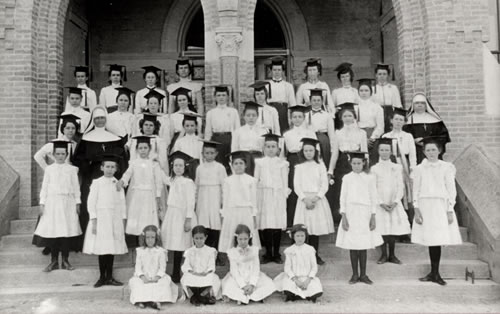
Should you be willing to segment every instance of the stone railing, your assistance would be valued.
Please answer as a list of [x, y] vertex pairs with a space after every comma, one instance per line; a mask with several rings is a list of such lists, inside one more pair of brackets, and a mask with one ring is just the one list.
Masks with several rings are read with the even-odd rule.
[[11, 220], [18, 218], [19, 202], [20, 178], [19, 174], [13, 170], [13, 169], [0, 155], [0, 236], [9, 233], [10, 223]]

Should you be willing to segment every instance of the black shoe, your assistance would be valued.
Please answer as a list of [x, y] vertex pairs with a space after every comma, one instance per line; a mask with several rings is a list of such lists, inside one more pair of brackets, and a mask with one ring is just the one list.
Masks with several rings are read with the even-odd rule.
[[325, 263], [318, 254], [317, 256], [316, 254], [316, 260], [318, 265], [320, 265], [320, 266], [325, 264]]
[[383, 254], [377, 262], [377, 264], [383, 264], [387, 262], [388, 260], [386, 256], [384, 255]]
[[70, 270], [70, 271], [75, 269], [69, 262], [68, 260], [63, 260], [61, 264], [61, 268], [66, 270]]
[[212, 305], [216, 304], [216, 300], [215, 297], [211, 296], [204, 296], [203, 299], [203, 303], [206, 305]]
[[349, 284], [357, 284], [355, 283], [359, 282], [359, 278], [360, 277], [353, 275], [349, 281]]
[[105, 280], [104, 279], [100, 279], [94, 284], [94, 288], [98, 288], [104, 285], [105, 284]]
[[216, 266], [225, 266], [225, 263], [223, 259], [218, 255], [217, 254], [216, 262]]
[[434, 280], [431, 281], [434, 282], [442, 286], [443, 286], [447, 285], [446, 281], [443, 280], [439, 274], [437, 274], [436, 276], [435, 274]]
[[157, 302], [148, 302], [148, 306], [153, 309], [158, 310], [162, 309], [161, 308], [159, 303]]
[[296, 295], [288, 291], [283, 292], [285, 293], [286, 297], [285, 302], [290, 302], [290, 301], [294, 302], [294, 301], [298, 300], [299, 297]]
[[390, 263], [398, 264], [402, 264], [402, 262], [395, 256], [393, 256], [391, 257], [388, 258], [390, 259], [386, 260]]
[[362, 282], [369, 285], [372, 285], [373, 283], [368, 276], [364, 275], [366, 276], [362, 276], [359, 278], [359, 282]]
[[47, 272], [51, 272], [53, 270], [59, 269], [59, 266], [58, 261], [53, 261], [42, 271]]
[[313, 302], [311, 303], [316, 303], [317, 299], [317, 297], [313, 297], [315, 296], [311, 297], [307, 297], [306, 300]]
[[47, 247], [46, 247], [42, 250], [42, 254], [46, 256], [51, 254], [51, 248]]
[[273, 258], [269, 256], [265, 255], [263, 255], [260, 262], [262, 264], [267, 264], [273, 261]]
[[411, 243], [411, 239], [410, 236], [406, 235], [402, 236], [399, 239], [401, 243]]
[[424, 277], [419, 278], [419, 281], [426, 282], [431, 282], [435, 280], [434, 275], [435, 274], [430, 273], [428, 274]]
[[123, 286], [123, 283], [120, 282], [114, 279], [115, 278], [111, 278], [105, 281], [105, 285], [118, 286]]
[[282, 260], [280, 255], [275, 256], [273, 257], [273, 261], [278, 264], [283, 264], [283, 260]]
[[193, 295], [190, 299], [190, 303], [195, 306], [199, 306], [201, 305], [201, 301], [199, 297], [200, 296], [197, 296]]

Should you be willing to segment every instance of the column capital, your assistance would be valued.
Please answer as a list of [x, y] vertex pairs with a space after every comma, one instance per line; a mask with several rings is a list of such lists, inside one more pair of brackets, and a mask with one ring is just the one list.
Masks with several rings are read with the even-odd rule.
[[242, 30], [239, 26], [234, 28], [223, 28], [216, 29], [215, 40], [220, 49], [221, 56], [236, 56], [239, 48], [243, 40]]

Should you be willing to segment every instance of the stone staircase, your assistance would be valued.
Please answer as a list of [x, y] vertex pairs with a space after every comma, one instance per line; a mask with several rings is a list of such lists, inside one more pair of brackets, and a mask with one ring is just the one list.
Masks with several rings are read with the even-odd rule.
[[[428, 252], [426, 247], [411, 244], [397, 243], [396, 254], [403, 261], [403, 265], [386, 264], [382, 265], [375, 264], [380, 254], [375, 250], [369, 250], [367, 273], [375, 283], [372, 287], [361, 284], [348, 285], [347, 281], [351, 275], [351, 269], [348, 251], [337, 248], [334, 244], [334, 236], [321, 237], [320, 254], [327, 263], [319, 268], [319, 276], [324, 286], [324, 299], [336, 299], [356, 295], [372, 298], [374, 294], [378, 295], [377, 300], [387, 295], [394, 299], [403, 299], [411, 294], [418, 298], [437, 297], [444, 301], [458, 297], [463, 301], [467, 298], [476, 303], [477, 298], [500, 298], [500, 285], [490, 280], [490, 272], [488, 264], [478, 259], [477, 245], [468, 241], [467, 228], [461, 228], [462, 239], [466, 242], [460, 246], [444, 247], [441, 264], [441, 274], [449, 283], [447, 287], [442, 287], [435, 284], [418, 282], [417, 278], [429, 272]], [[97, 257], [76, 253], [70, 253], [70, 262], [77, 268], [73, 271], [57, 270], [47, 274], [41, 271], [48, 264], [50, 257], [41, 255], [41, 249], [30, 245], [39, 208], [33, 207], [21, 210], [19, 220], [11, 221], [11, 234], [2, 237], [0, 244], [0, 302], [25, 299], [38, 300], [53, 297], [68, 300], [122, 299], [128, 301], [128, 288], [106, 286], [95, 290], [92, 285], [98, 278]], [[131, 253], [115, 257], [115, 278], [126, 283], [133, 273], [133, 263]], [[271, 263], [262, 266], [262, 270], [272, 278], [283, 270], [283, 266]], [[475, 272], [475, 284], [465, 280], [465, 267]], [[267, 303], [280, 303], [280, 296], [276, 292]], [[217, 272], [222, 277], [229, 271], [227, 267], [218, 267]], [[221, 307], [219, 311], [231, 311], [231, 308]]]

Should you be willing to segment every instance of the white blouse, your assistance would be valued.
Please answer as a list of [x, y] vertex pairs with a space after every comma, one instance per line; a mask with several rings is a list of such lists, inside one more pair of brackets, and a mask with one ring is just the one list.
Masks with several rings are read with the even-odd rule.
[[99, 105], [106, 107], [112, 107], [117, 105], [116, 101], [119, 91], [115, 89], [123, 86], [119, 84], [115, 85], [111, 85], [102, 88], [100, 93], [99, 100]]
[[184, 136], [180, 136], [175, 142], [172, 152], [179, 151], [183, 152], [195, 159], [199, 159], [201, 162], [202, 156], [203, 143], [196, 134], [185, 134]]
[[313, 110], [306, 115], [305, 123], [308, 128], [312, 129], [314, 132], [327, 133], [330, 143], [331, 150], [333, 153], [335, 146], [335, 135], [334, 120], [330, 114], [323, 110], [319, 110], [317, 111]]
[[177, 176], [169, 179], [167, 183], [170, 187], [167, 201], [167, 205], [170, 206], [186, 210], [186, 218], [191, 218], [195, 215], [194, 211], [195, 207], [196, 188], [194, 182], [189, 178], [182, 176]]
[[200, 248], [193, 246], [188, 249], [184, 252], [184, 261], [181, 269], [183, 273], [187, 273], [190, 271], [198, 273], [204, 273], [215, 272], [216, 268], [215, 261], [217, 254], [217, 250], [204, 244], [204, 246]]
[[245, 173], [240, 175], [234, 174], [226, 178], [223, 185], [223, 205], [221, 213], [223, 217], [234, 208], [241, 207], [250, 207], [252, 210], [253, 216], [257, 216], [257, 180], [253, 177]]
[[322, 81], [318, 81], [315, 83], [305, 82], [299, 86], [296, 96], [296, 102], [299, 106], [304, 104], [309, 105], [310, 93], [310, 89], [321, 89], [325, 90], [326, 96], [324, 100], [324, 104], [326, 105], [327, 109], [331, 114], [335, 114], [335, 107], [333, 101], [331, 92], [329, 87], [327, 83]]
[[149, 159], [145, 159], [139, 158], [130, 162], [129, 166], [123, 175], [121, 179], [124, 182], [124, 186], [130, 186], [129, 190], [149, 190], [154, 191], [156, 197], [161, 197], [162, 192], [163, 188], [163, 178], [162, 171], [158, 163], [154, 162]]
[[334, 89], [332, 93], [332, 97], [334, 106], [337, 106], [344, 103], [353, 103], [357, 104], [360, 101], [358, 91], [357, 89], [352, 87], [353, 86], [349, 86], [347, 87], [342, 87]]
[[271, 92], [271, 96], [268, 100], [269, 103], [274, 102], [278, 102], [287, 103], [289, 107], [295, 106], [296, 104], [295, 94], [294, 89], [292, 84], [283, 80], [277, 82], [273, 80], [269, 80]]
[[281, 135], [279, 120], [279, 117], [277, 109], [267, 104], [266, 104], [259, 108], [259, 116], [257, 119], [257, 125], [261, 126], [268, 130], [273, 134]]
[[378, 196], [378, 204], [391, 204], [400, 202], [404, 195], [404, 185], [402, 173], [402, 165], [396, 164], [389, 160], [385, 161], [380, 159], [370, 170], [371, 174], [373, 174], [375, 178]]
[[448, 208], [448, 212], [453, 212], [457, 194], [456, 190], [455, 181], [456, 167], [451, 163], [440, 160], [434, 162], [430, 162], [425, 158], [415, 169], [413, 173], [413, 201], [414, 207], [418, 208], [420, 198], [438, 198], [445, 199], [449, 205]]
[[136, 259], [134, 276], [138, 277], [145, 276], [149, 280], [151, 280], [157, 276], [163, 278], [166, 274], [166, 267], [167, 257], [166, 250], [160, 247], [155, 247], [151, 248], [147, 247], [138, 247], [136, 250], [137, 254]]
[[318, 163], [314, 161], [306, 161], [302, 163], [295, 166], [294, 183], [294, 190], [297, 195], [299, 200], [303, 200], [306, 196], [306, 194], [312, 193], [321, 198], [325, 197], [326, 192], [328, 191], [329, 187], [327, 172], [325, 165], [322, 162]]
[[376, 185], [374, 177], [363, 172], [359, 173], [351, 172], [343, 177], [340, 198], [340, 213], [346, 213], [351, 204], [369, 206], [372, 214], [375, 214], [378, 202], [378, 198]]
[[232, 136], [231, 147], [231, 152], [238, 151], [260, 151], [262, 152], [264, 144], [264, 138], [262, 135], [269, 133], [262, 126], [256, 125], [252, 126], [248, 125], [244, 125], [232, 132]]
[[135, 116], [129, 112], [124, 112], [116, 111], [108, 115], [107, 127], [110, 131], [118, 136], [123, 137], [128, 135], [128, 136], [132, 135], [135, 123]]
[[360, 100], [358, 107], [358, 126], [361, 128], [375, 128], [370, 138], [374, 139], [379, 138], [383, 134], [384, 130], [384, 112], [382, 107], [369, 99], [367, 100]]
[[[149, 154], [149, 158], [154, 161], [158, 161], [161, 167], [166, 173], [168, 176], [168, 171], [169, 171], [168, 167], [167, 146], [163, 139], [156, 135], [152, 135], [150, 139], [151, 149]], [[137, 152], [137, 139], [131, 138], [126, 145], [128, 147], [130, 154], [130, 160], [132, 161], [139, 158], [139, 154]]]
[[304, 138], [312, 138], [317, 139], [315, 132], [307, 128], [305, 122], [299, 127], [295, 127], [295, 126], [291, 129], [285, 132], [283, 136], [285, 145], [287, 152], [292, 153], [296, 153], [300, 151], [302, 147], [302, 142], [300, 141]]
[[397, 155], [399, 149], [399, 153], [404, 156], [408, 155], [410, 164], [409, 166], [412, 171], [417, 165], [416, 148], [414, 140], [413, 135], [404, 131], [397, 131], [393, 130], [383, 135], [382, 134], [382, 138], [389, 138], [396, 139], [396, 141], [393, 140], [393, 145], [392, 150], [393, 154], [397, 157], [396, 159], [399, 165], [401, 161]]
[[341, 129], [336, 132], [336, 138], [338, 142], [338, 146], [340, 151], [344, 152], [351, 151], [357, 151], [366, 152], [368, 151], [367, 146], [367, 140], [366, 131], [362, 130], [356, 125], [352, 125], [348, 126], [345, 126]]
[[60, 195], [71, 196], [75, 199], [76, 204], [81, 204], [80, 195], [80, 187], [78, 179], [78, 168], [75, 167], [66, 163], [60, 164], [55, 163], [45, 168], [45, 170], [42, 185], [40, 192], [40, 205], [44, 205], [49, 195], [54, 196]]
[[109, 210], [110, 209], [119, 211], [123, 219], [126, 219], [126, 206], [124, 190], [117, 191], [116, 186], [117, 179], [114, 177], [109, 178], [102, 175], [100, 178], [93, 180], [90, 189], [90, 191], [87, 203], [89, 215], [89, 219], [93, 219], [97, 218], [97, 212], [101, 209]]
[[398, 89], [395, 85], [388, 83], [383, 85], [377, 84], [373, 91], [373, 94], [371, 98], [374, 102], [382, 106], [387, 105], [391, 105], [394, 107], [402, 108], [401, 97]]
[[232, 132], [240, 127], [240, 120], [238, 111], [235, 108], [229, 107], [226, 105], [216, 105], [218, 106], [208, 111], [206, 116], [205, 139], [210, 140], [213, 133], [228, 132]]
[[288, 190], [288, 183], [289, 163], [285, 160], [281, 159], [278, 157], [269, 157], [265, 156], [265, 157], [255, 160], [255, 177], [258, 182], [256, 186], [259, 188], [283, 189]]
[[299, 246], [295, 244], [285, 249], [284, 253], [286, 257], [284, 266], [284, 270], [287, 275], [290, 279], [294, 277], [305, 277], [314, 278], [318, 272], [318, 268], [316, 258], [316, 253], [315, 249], [311, 246], [305, 243]]
[[[143, 112], [141, 111], [148, 109], [147, 106], [147, 99], [144, 97], [152, 90], [154, 90], [159, 93], [166, 97], [166, 93], [165, 91], [160, 88], [153, 86], [148, 86], [136, 92], [135, 97], [135, 103], [134, 114], [139, 114]], [[163, 110], [164, 105], [162, 104], [166, 101], [165, 99], [167, 98], [165, 98], [161, 101], [160, 106], [161, 110]]]
[[246, 248], [236, 247], [231, 248], [227, 252], [228, 258], [230, 262], [230, 273], [240, 288], [242, 288], [249, 284], [256, 286], [259, 278], [260, 272], [259, 249], [251, 246], [247, 246]]
[[205, 161], [198, 166], [196, 170], [196, 184], [198, 188], [201, 186], [211, 186], [218, 185], [222, 186], [227, 175], [225, 167], [220, 163], [216, 161], [208, 162]]

